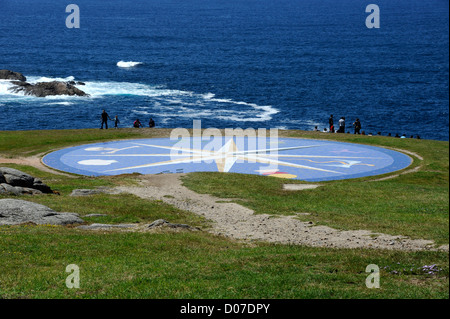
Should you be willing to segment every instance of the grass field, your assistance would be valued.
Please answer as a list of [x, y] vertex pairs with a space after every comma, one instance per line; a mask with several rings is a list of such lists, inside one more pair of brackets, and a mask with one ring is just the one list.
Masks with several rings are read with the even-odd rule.
[[[448, 252], [407, 252], [366, 249], [334, 249], [235, 241], [203, 231], [199, 232], [173, 232], [145, 233], [110, 231], [95, 232], [66, 227], [22, 225], [18, 226], [0, 226], [0, 298], [352, 298], [449, 298]], [[401, 149], [415, 153], [424, 159], [413, 156], [412, 168], [419, 167], [417, 171], [382, 181], [376, 181], [372, 178], [326, 182], [318, 189], [295, 192], [282, 192], [283, 181], [275, 178], [235, 174], [203, 173], [188, 174], [183, 181], [185, 186], [196, 191], [229, 198], [260, 213], [289, 215], [295, 212], [307, 212], [312, 214], [301, 218], [340, 229], [362, 229], [433, 240], [440, 246], [449, 242], [448, 206], [449, 176], [449, 142], [292, 131], [280, 132], [280, 136], [329, 139]], [[68, 211], [84, 214], [101, 213], [109, 216], [85, 218], [88, 223], [147, 223], [159, 218], [209, 229], [209, 222], [196, 215], [170, 206], [160, 201], [143, 200], [132, 195], [99, 195], [77, 198], [68, 196], [73, 189], [136, 184], [136, 175], [94, 178], [74, 175], [70, 177], [46, 172], [30, 166], [5, 163], [0, 165], [16, 168], [40, 178], [61, 194], [21, 198], [46, 205], [58, 211]], [[0, 132], [0, 157], [13, 159], [41, 154], [63, 147], [109, 140], [168, 136], [169, 130], [122, 129], [118, 130], [84, 130]], [[80, 266], [80, 289], [68, 289], [64, 283], [68, 274], [64, 271], [69, 263]], [[367, 289], [365, 267], [373, 263], [380, 267], [380, 289]], [[426, 266], [436, 265], [430, 274]]]

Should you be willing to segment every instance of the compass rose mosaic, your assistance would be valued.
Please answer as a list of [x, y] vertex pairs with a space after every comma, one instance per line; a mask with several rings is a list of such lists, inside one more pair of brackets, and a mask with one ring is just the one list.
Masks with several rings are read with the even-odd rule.
[[117, 175], [137, 172], [143, 174], [203, 172], [207, 171], [252, 174], [307, 181], [318, 181], [339, 180], [384, 174], [405, 168], [411, 164], [411, 158], [399, 152], [379, 147], [330, 141], [289, 138], [265, 139], [250, 137], [223, 137], [212, 140], [204, 140], [199, 136], [174, 140], [166, 138], [127, 140], [91, 144], [67, 148], [50, 153], [43, 158], [43, 163], [50, 167], [67, 172], [90, 176]]

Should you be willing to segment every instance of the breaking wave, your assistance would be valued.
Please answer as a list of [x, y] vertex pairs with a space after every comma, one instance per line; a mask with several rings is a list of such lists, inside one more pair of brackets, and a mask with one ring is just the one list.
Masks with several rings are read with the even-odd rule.
[[117, 61], [117, 66], [123, 68], [128, 68], [135, 67], [135, 66], [143, 64], [142, 62], [137, 62], [131, 61], [125, 62], [127, 61], [119, 61], [118, 63]]
[[[15, 101], [26, 103], [33, 100], [33, 103], [44, 102], [43, 105], [56, 105], [77, 107], [78, 103], [82, 103], [94, 99], [100, 99], [118, 95], [123, 98], [144, 97], [147, 105], [131, 106], [130, 111], [139, 114], [163, 117], [166, 121], [180, 117], [191, 118], [212, 118], [224, 121], [245, 122], [259, 122], [271, 120], [273, 115], [280, 111], [269, 105], [263, 105], [224, 98], [217, 98], [215, 94], [209, 92], [204, 94], [187, 91], [169, 89], [163, 86], [149, 85], [140, 83], [105, 81], [87, 81], [82, 85], [74, 85], [90, 95], [89, 97], [67, 96], [48, 96], [44, 98], [25, 96], [22, 92], [13, 93], [8, 90], [13, 86], [9, 81], [0, 81], [0, 103]], [[30, 76], [26, 80], [31, 83], [57, 81], [76, 81], [74, 77], [56, 78], [37, 76]]]

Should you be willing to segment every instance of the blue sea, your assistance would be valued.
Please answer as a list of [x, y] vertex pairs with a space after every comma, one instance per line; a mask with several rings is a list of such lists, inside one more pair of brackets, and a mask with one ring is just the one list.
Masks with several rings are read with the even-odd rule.
[[[0, 68], [23, 73], [33, 83], [57, 79], [81, 81], [86, 84], [78, 87], [91, 96], [87, 97], [64, 96], [40, 98], [10, 93], [10, 82], [0, 80], [0, 130], [20, 130], [94, 128], [100, 127], [100, 114], [103, 108], [113, 117], [118, 114], [122, 127], [131, 127], [136, 117], [146, 124], [151, 116], [160, 128], [192, 127], [192, 120], [202, 120], [202, 127], [233, 128], [270, 128], [312, 130], [316, 125], [321, 130], [327, 126], [330, 113], [337, 119], [345, 115], [348, 126], [358, 117], [361, 121], [363, 130], [368, 133], [419, 135], [426, 139], [449, 140], [449, 4], [447, 0], [370, 0], [135, 0], [75, 0], [65, 1], [43, 0], [0, 0]], [[372, 2], [380, 7], [380, 28], [367, 28], [365, 8]], [[80, 10], [80, 28], [66, 28], [66, 5], [77, 4]]]

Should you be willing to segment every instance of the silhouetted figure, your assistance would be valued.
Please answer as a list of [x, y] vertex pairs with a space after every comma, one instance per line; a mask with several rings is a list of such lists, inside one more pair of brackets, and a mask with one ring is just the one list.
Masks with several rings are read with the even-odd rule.
[[330, 115], [329, 122], [329, 124], [330, 132], [334, 132], [334, 122], [333, 115]]
[[397, 133], [396, 132], [395, 138], [400, 138], [399, 134]]
[[136, 128], [143, 127], [139, 119], [136, 119], [133, 124], [133, 127]]
[[102, 121], [101, 125], [101, 129], [103, 129], [103, 125], [105, 124], [105, 128], [108, 129], [108, 122], [107, 124], [108, 119], [111, 120], [112, 120], [106, 112], [107, 111], [103, 110], [101, 115]]
[[361, 123], [358, 117], [353, 124], [354, 128], [354, 134], [360, 134], [361, 127]]
[[153, 119], [151, 118], [150, 117], [149, 124], [150, 129], [151, 128], [155, 127], [155, 123]]
[[339, 121], [339, 128], [338, 133], [345, 133], [345, 117], [341, 117]]
[[120, 124], [120, 122], [117, 114], [114, 119], [114, 128], [116, 129], [118, 128], [118, 124]]

